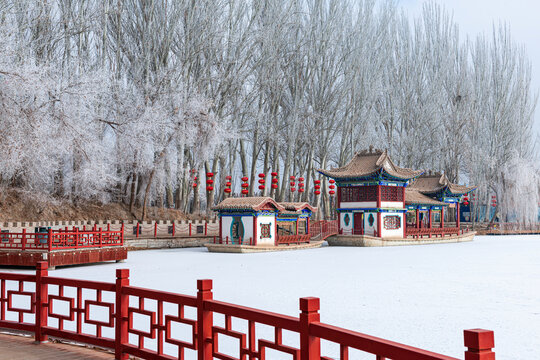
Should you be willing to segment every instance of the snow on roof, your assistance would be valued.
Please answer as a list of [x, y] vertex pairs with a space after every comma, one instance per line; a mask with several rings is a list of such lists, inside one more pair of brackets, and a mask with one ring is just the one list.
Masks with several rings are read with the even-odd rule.
[[465, 194], [475, 189], [475, 187], [471, 187], [457, 184], [451, 182], [445, 174], [435, 173], [437, 174], [432, 174], [424, 175], [416, 179], [413, 183], [409, 185], [409, 188], [414, 189], [424, 194], [433, 194], [438, 192], [446, 188], [451, 194], [456, 195], [460, 195]]
[[224, 200], [217, 205], [211, 208], [216, 211], [223, 210], [242, 210], [257, 211], [262, 210], [265, 206], [269, 205], [280, 211], [285, 209], [270, 197], [250, 197], [232, 198], [232, 197]]

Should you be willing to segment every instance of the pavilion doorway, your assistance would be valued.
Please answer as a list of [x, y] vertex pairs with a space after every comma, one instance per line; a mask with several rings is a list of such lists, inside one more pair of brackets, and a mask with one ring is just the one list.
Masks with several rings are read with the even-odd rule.
[[361, 212], [356, 212], [354, 213], [353, 226], [354, 224], [353, 233], [355, 235], [363, 235], [363, 213]]

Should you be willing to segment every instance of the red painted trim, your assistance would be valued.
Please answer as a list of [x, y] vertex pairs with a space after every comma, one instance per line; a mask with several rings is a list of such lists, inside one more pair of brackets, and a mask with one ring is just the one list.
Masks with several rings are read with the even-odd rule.
[[460, 226], [460, 203], [458, 203], [460, 202], [456, 203], [456, 226], [459, 230]]
[[223, 241], [221, 240], [223, 240], [222, 233], [222, 218], [223, 217], [219, 216], [219, 231], [220, 245]]
[[416, 209], [415, 214], [416, 219], [415, 222], [415, 228], [419, 228], [420, 227], [419, 222], [419, 209]]
[[378, 237], [382, 237], [382, 233], [381, 222], [382, 215], [381, 212], [378, 212], [377, 215], [377, 229]]
[[429, 216], [429, 221], [428, 228], [430, 228], [431, 230], [432, 226], [432, 209], [430, 208], [428, 212]]
[[444, 205], [441, 209], [441, 213], [440, 226], [442, 228], [444, 228], [444, 224], [445, 210], [444, 212], [445, 208]]
[[253, 217], [253, 240], [252, 244], [255, 245], [257, 245], [257, 217], [255, 214]]
[[381, 208], [381, 185], [377, 185], [376, 192], [377, 190], [377, 201], [376, 206], [377, 208]]

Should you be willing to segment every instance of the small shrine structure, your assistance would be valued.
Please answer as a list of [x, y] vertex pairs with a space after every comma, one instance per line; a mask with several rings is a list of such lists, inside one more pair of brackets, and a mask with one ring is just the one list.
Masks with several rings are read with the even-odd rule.
[[[337, 187], [337, 199], [336, 210], [338, 214], [338, 238], [345, 236], [354, 237], [364, 246], [409, 244], [408, 238], [419, 239], [437, 237], [454, 236], [453, 240], [472, 239], [473, 234], [465, 233], [460, 229], [459, 216], [456, 224], [450, 227], [445, 227], [445, 208], [454, 207], [457, 214], [462, 195], [469, 193], [475, 188], [451, 183], [444, 175], [423, 175], [424, 171], [399, 167], [391, 159], [387, 151], [373, 150], [358, 152], [345, 166], [329, 170], [319, 169], [318, 173], [335, 180]], [[328, 239], [330, 245], [355, 244], [354, 239], [348, 238], [346, 242]], [[388, 243], [363, 241], [371, 238], [382, 240], [394, 240]], [[448, 237], [443, 240], [448, 243]]]
[[212, 208], [219, 213], [219, 235], [212, 244], [205, 245], [210, 251], [233, 252], [247, 252], [276, 250], [281, 245], [288, 245], [284, 248], [320, 247], [322, 241], [312, 242], [309, 221], [316, 209], [307, 203], [294, 203], [290, 202], [278, 203], [269, 197], [242, 197], [238, 198], [228, 198]]

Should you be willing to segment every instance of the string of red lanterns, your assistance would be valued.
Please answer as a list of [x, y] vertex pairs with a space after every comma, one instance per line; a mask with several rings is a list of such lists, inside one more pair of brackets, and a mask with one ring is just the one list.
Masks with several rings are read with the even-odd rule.
[[334, 179], [330, 179], [329, 182], [330, 183], [329, 188], [330, 189], [329, 192], [330, 195], [334, 195], [335, 193], [335, 184], [334, 186], [335, 181]]
[[278, 188], [278, 183], [279, 181], [277, 177], [278, 177], [278, 173], [276, 172], [272, 172], [271, 174], [272, 178], [271, 183], [271, 188], [275, 190]]
[[321, 186], [320, 185], [321, 181], [319, 180], [314, 180], [314, 193], [317, 197], [318, 196], [321, 194], [320, 190]]
[[207, 184], [206, 188], [207, 192], [212, 192], [214, 189], [213, 185], [214, 181], [212, 178], [215, 175], [211, 172], [207, 172], [206, 176], [207, 176], [206, 184]]
[[263, 173], [261, 173], [257, 176], [259, 176], [259, 180], [258, 181], [260, 185], [258, 186], [259, 190], [260, 190], [264, 191], [266, 186], [265, 185], [265, 176], [267, 176]]
[[243, 182], [241, 186], [242, 188], [241, 193], [244, 195], [248, 195], [249, 191], [248, 189], [249, 187], [248, 180], [250, 179], [246, 176], [245, 176], [240, 179], [243, 181]]
[[232, 192], [231, 185], [232, 187], [231, 179], [232, 181], [232, 177], [229, 175], [227, 176], [226, 177], [226, 181], [224, 191], [226, 194], [230, 194]]
[[299, 193], [303, 193], [304, 191], [304, 179], [305, 178], [302, 177], [298, 178], [298, 183], [299, 181], [298, 187], [299, 187], [298, 191]]
[[291, 193], [294, 193], [296, 191], [295, 184], [296, 184], [295, 181], [295, 176], [290, 176], [290, 189]]

